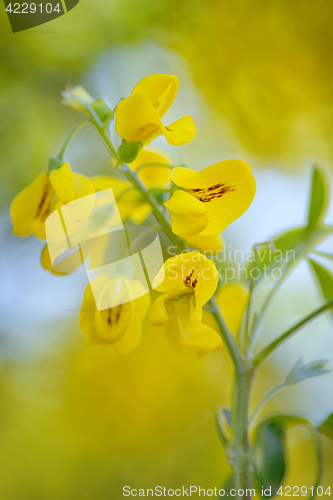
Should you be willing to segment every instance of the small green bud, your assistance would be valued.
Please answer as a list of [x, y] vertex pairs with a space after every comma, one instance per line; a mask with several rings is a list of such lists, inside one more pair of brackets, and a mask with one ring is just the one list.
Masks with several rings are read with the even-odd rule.
[[142, 141], [132, 142], [128, 142], [123, 139], [122, 142], [121, 146], [118, 148], [118, 152], [120, 160], [126, 163], [130, 163], [134, 161], [136, 158], [139, 152], [143, 147], [143, 143]]
[[49, 161], [49, 171], [57, 170], [63, 166], [64, 165], [64, 161], [63, 158], [57, 156], [55, 157], [51, 157]]
[[91, 105], [91, 106], [94, 110], [102, 122], [104, 122], [108, 119], [109, 119], [113, 118], [114, 112], [104, 99], [100, 98], [96, 100]]

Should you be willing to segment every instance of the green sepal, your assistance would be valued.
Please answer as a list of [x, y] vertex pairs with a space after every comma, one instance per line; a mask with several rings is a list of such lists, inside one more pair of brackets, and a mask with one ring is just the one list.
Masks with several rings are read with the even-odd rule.
[[118, 149], [118, 152], [120, 160], [125, 163], [129, 163], [133, 162], [136, 158], [139, 152], [143, 147], [143, 145], [142, 141], [132, 142], [127, 142], [123, 138], [122, 143]]
[[56, 157], [51, 157], [49, 161], [49, 171], [52, 171], [57, 170], [63, 166], [65, 162], [64, 161], [62, 157], [58, 157], [58, 156]]
[[114, 114], [114, 112], [111, 108], [103, 98], [99, 98], [92, 103], [91, 106], [94, 110], [102, 122], [104, 122], [113, 118]]

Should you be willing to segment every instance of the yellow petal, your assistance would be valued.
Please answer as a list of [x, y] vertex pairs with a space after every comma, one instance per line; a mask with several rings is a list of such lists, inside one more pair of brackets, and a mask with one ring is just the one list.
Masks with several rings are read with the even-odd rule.
[[99, 297], [97, 297], [97, 307], [100, 309], [102, 303], [108, 303], [108, 297], [112, 298], [112, 303], [116, 305], [105, 309], [95, 310], [95, 322], [97, 331], [101, 339], [108, 343], [115, 343], [119, 341], [126, 332], [130, 325], [134, 314], [133, 305], [133, 301], [129, 300], [131, 293], [131, 288], [125, 278], [120, 277], [114, 279], [108, 280], [102, 289]]
[[176, 190], [168, 201], [164, 203], [168, 210], [172, 213], [180, 214], [189, 217], [198, 218], [205, 214], [205, 209], [202, 203], [193, 196], [187, 192], [183, 190]]
[[199, 218], [190, 217], [174, 213], [171, 213], [171, 217], [172, 229], [174, 233], [184, 238], [191, 237], [196, 235], [202, 232], [206, 227], [208, 223], [208, 217], [206, 213]]
[[49, 179], [60, 201], [66, 204], [74, 200], [74, 185], [73, 174], [70, 167], [68, 163], [64, 163], [59, 169], [51, 171], [49, 174]]
[[[201, 307], [208, 301], [215, 292], [218, 282], [218, 273], [215, 264], [199, 252], [186, 252], [168, 259], [153, 281], [153, 285], [157, 291], [170, 293], [182, 290], [194, 291], [198, 306]], [[192, 281], [197, 278], [196, 284], [193, 289], [185, 284], [186, 279], [192, 275]], [[158, 286], [154, 285], [158, 282]]]
[[[97, 344], [102, 344], [107, 343], [99, 335], [96, 328], [95, 319], [96, 304], [95, 301], [90, 284], [88, 284], [85, 290], [82, 304], [79, 317], [79, 322], [80, 328], [85, 337], [90, 341]], [[97, 279], [102, 283], [109, 278], [102, 275], [95, 279]]]
[[184, 169], [178, 167], [173, 170], [171, 178], [173, 182], [179, 186], [184, 188], [198, 200], [203, 204], [208, 216], [208, 222], [206, 227], [201, 231], [201, 235], [212, 235], [221, 233], [228, 225], [242, 215], [248, 208], [252, 202], [256, 191], [256, 183], [251, 171], [250, 167], [247, 163], [240, 160], [227, 160], [214, 164], [191, 176], [185, 174]]
[[118, 103], [116, 111], [116, 129], [119, 136], [129, 142], [141, 141], [145, 144], [147, 144], [154, 138], [161, 133], [161, 128], [163, 125], [154, 107], [149, 98], [141, 94], [136, 94], [124, 99], [123, 99]]
[[239, 284], [233, 283], [221, 286], [216, 294], [216, 298], [224, 318], [231, 332], [236, 333], [240, 326], [245, 308], [248, 300], [248, 293], [245, 287]]
[[202, 203], [193, 196], [187, 192], [182, 190], [178, 190], [174, 192], [169, 201], [165, 202], [165, 205], [171, 213], [172, 231], [182, 237], [189, 237], [197, 235], [204, 230], [207, 225], [208, 221], [205, 208]]
[[65, 256], [60, 262], [56, 262], [53, 267], [52, 265], [48, 249], [48, 245], [45, 245], [42, 251], [41, 258], [41, 264], [44, 269], [51, 272], [53, 274], [60, 276], [65, 276], [76, 271], [82, 264], [82, 260], [79, 248]]
[[74, 195], [74, 199], [78, 199], [78, 198], [92, 194], [96, 191], [95, 190], [92, 180], [83, 175], [75, 173], [73, 173]]
[[211, 252], [214, 254], [220, 251], [223, 247], [224, 243], [222, 239], [219, 235], [203, 236], [201, 234], [194, 236], [185, 238], [185, 242], [190, 246], [194, 247], [203, 252]]
[[131, 95], [142, 94], [146, 96], [151, 102], [160, 118], [162, 118], [173, 102], [179, 87], [179, 81], [177, 77], [173, 75], [159, 74], [153, 74], [142, 79], [134, 88]]
[[128, 190], [131, 186], [130, 182], [111, 176], [99, 176], [91, 178], [91, 180], [96, 191], [101, 191], [112, 188], [112, 189], [117, 201], [117, 205], [122, 222], [125, 222], [131, 218], [138, 224], [142, 223], [150, 213], [150, 208], [138, 191], [134, 189]]
[[106, 190], [112, 188], [114, 193], [115, 197], [119, 196], [120, 193], [132, 185], [128, 181], [121, 179], [108, 175], [102, 176], [95, 176], [90, 179], [96, 192]]
[[168, 315], [165, 306], [165, 301], [167, 298], [169, 294], [165, 293], [156, 298], [152, 305], [151, 306], [148, 316], [148, 320], [152, 325], [157, 326], [161, 326], [165, 324], [168, 320]]
[[193, 301], [191, 301], [190, 309], [184, 312], [179, 314], [179, 323], [180, 331], [185, 341], [190, 345], [196, 348], [201, 352], [208, 352], [215, 351], [221, 348], [222, 344], [221, 338], [216, 331], [200, 322], [195, 315], [195, 307]]
[[142, 325], [144, 318], [149, 310], [150, 302], [150, 298], [149, 294], [145, 293], [145, 290], [140, 283], [134, 281], [131, 285], [138, 291], [138, 289], [142, 288], [142, 296], [132, 301], [133, 314], [131, 322], [125, 333], [121, 338], [115, 345], [120, 352], [126, 354], [136, 348], [139, 343], [141, 339], [142, 331]]
[[162, 134], [164, 135], [169, 144], [174, 146], [187, 144], [195, 138], [197, 131], [195, 123], [193, 119], [189, 114], [185, 116], [180, 118], [166, 127], [163, 126], [161, 129]]
[[167, 155], [155, 148], [150, 148], [148, 149], [144, 148], [138, 153], [137, 157], [130, 165], [131, 169], [136, 170], [142, 165], [151, 164], [150, 166], [147, 166], [139, 171], [138, 176], [147, 187], [154, 186], [164, 186], [170, 182], [170, 168], [161, 166], [162, 163], [166, 165], [171, 164], [171, 160], [168, 155]]
[[19, 193], [14, 199], [11, 205], [11, 216], [13, 224], [13, 233], [19, 236], [28, 236], [32, 231], [37, 236], [45, 239], [45, 220], [50, 213], [53, 193], [53, 190], [45, 173], [40, 173], [33, 182]]
[[165, 331], [166, 335], [171, 344], [177, 349], [183, 351], [189, 348], [189, 344], [186, 342], [181, 334], [180, 328], [179, 326], [178, 315], [175, 314], [171, 316], [170, 315], [167, 324], [166, 322]]

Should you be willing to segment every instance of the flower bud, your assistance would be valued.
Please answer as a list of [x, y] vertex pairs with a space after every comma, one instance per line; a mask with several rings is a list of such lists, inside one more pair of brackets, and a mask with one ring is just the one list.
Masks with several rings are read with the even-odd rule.
[[77, 85], [73, 87], [69, 87], [64, 91], [62, 93], [63, 99], [62, 104], [67, 105], [78, 111], [84, 111], [84, 107], [88, 105], [92, 105], [95, 100], [81, 85]]

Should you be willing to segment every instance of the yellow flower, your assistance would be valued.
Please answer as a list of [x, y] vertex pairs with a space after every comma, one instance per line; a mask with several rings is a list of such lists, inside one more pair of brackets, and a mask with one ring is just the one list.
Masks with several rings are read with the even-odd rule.
[[55, 275], [64, 276], [73, 273], [78, 270], [85, 260], [89, 255], [89, 268], [94, 269], [103, 266], [105, 263], [105, 254], [110, 241], [110, 236], [108, 233], [98, 236], [97, 240], [94, 238], [84, 242], [72, 252], [66, 253], [60, 261], [57, 260], [52, 266], [47, 243], [44, 247], [41, 254], [41, 264], [44, 269]]
[[205, 236], [199, 234], [199, 235], [184, 238], [186, 244], [194, 248], [196, 248], [202, 252], [211, 252], [214, 254], [222, 250], [224, 244], [223, 240], [219, 235], [215, 235]]
[[141, 166], [147, 164], [151, 166], [147, 166], [139, 171], [138, 176], [145, 185], [147, 187], [155, 186], [160, 187], [164, 187], [170, 183], [170, 169], [166, 167], [161, 166], [161, 164], [170, 165], [172, 162], [168, 155], [156, 148], [150, 148], [141, 149], [135, 160], [130, 165], [131, 170], [137, 170]]
[[171, 213], [172, 231], [184, 238], [192, 237], [197, 235], [210, 236], [219, 234], [232, 222], [242, 215], [249, 207], [254, 197], [256, 189], [256, 183], [248, 164], [240, 160], [225, 160], [212, 165], [198, 172], [182, 167], [176, 167], [171, 174], [171, 180], [182, 189], [176, 190], [165, 204]]
[[[122, 353], [127, 353], [133, 350], [139, 343], [141, 339], [142, 327], [142, 323], [145, 316], [148, 311], [150, 303], [150, 298], [143, 286], [138, 282], [134, 281], [129, 283], [125, 277], [116, 277], [112, 279], [107, 275], [100, 275], [94, 281], [94, 289], [97, 287], [101, 290], [96, 303], [101, 304], [106, 299], [111, 296], [115, 305], [106, 309], [98, 310], [90, 283], [85, 289], [84, 296], [79, 318], [79, 324], [82, 332], [89, 341], [98, 344], [114, 344]], [[137, 297], [141, 292], [143, 295], [133, 300], [129, 300], [134, 291]]]
[[179, 331], [185, 342], [203, 352], [219, 350], [222, 344], [221, 339], [217, 332], [201, 322], [202, 318], [203, 307], [209, 300], [215, 292], [218, 282], [218, 273], [213, 263], [202, 254], [198, 252], [190, 252], [178, 255], [167, 260], [163, 267], [155, 278], [155, 283], [160, 283], [155, 289], [163, 293], [152, 305], [148, 317], [150, 323], [156, 326], [161, 326], [168, 323], [169, 315], [177, 314]]
[[45, 230], [45, 221], [52, 211], [80, 197], [94, 193], [94, 189], [90, 180], [81, 174], [72, 173], [68, 164], [64, 163], [59, 169], [51, 171], [49, 174], [43, 173], [39, 174], [35, 180], [15, 197], [11, 205], [11, 216], [13, 224], [13, 233], [19, 236], [27, 236], [33, 233], [39, 238], [46, 239]]
[[162, 123], [161, 119], [168, 110], [173, 102], [177, 93], [179, 85], [178, 79], [175, 75], [153, 74], [142, 79], [134, 88], [130, 97], [121, 100], [118, 104], [116, 110], [116, 129], [119, 136], [128, 142], [133, 142], [142, 141], [145, 146], [159, 135], [163, 134], [170, 145], [180, 145], [185, 144], [193, 140], [196, 134], [196, 127], [192, 118], [188, 115], [181, 118], [166, 127]]
[[[130, 218], [138, 224], [140, 224], [146, 219], [150, 212], [150, 206], [138, 191], [131, 188], [129, 181], [111, 176], [98, 176], [91, 179], [96, 191], [101, 191], [107, 189], [112, 188], [116, 199], [118, 208], [122, 221], [125, 222]], [[130, 165], [131, 170], [137, 170], [141, 165], [148, 164], [152, 165], [144, 168], [139, 171], [138, 176], [147, 187], [155, 186], [158, 187], [163, 187], [170, 183], [170, 169], [159, 164], [169, 165], [171, 161], [169, 157], [161, 151], [156, 148], [145, 149], [140, 150], [137, 157]]]
[[248, 299], [248, 293], [246, 288], [240, 284], [236, 283], [221, 285], [216, 294], [216, 298], [226, 323], [231, 332], [234, 334], [239, 330], [244, 312]]

